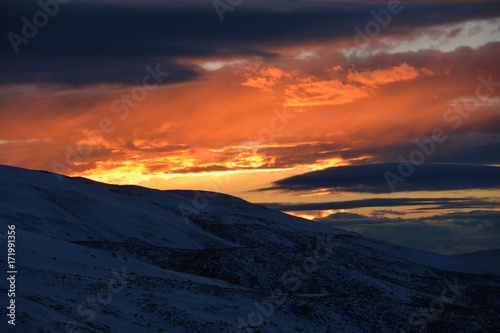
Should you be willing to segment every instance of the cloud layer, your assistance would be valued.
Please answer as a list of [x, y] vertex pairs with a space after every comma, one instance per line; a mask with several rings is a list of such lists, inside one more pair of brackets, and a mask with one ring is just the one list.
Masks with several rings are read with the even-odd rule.
[[[179, 60], [189, 58], [249, 56], [271, 58], [279, 55], [273, 49], [335, 40], [351, 42], [356, 35], [355, 26], [363, 30], [367, 23], [375, 19], [369, 11], [387, 11], [386, 2], [360, 2], [353, 5], [348, 2], [302, 1], [252, 2], [245, 3], [226, 13], [226, 19], [221, 23], [211, 1], [150, 1], [146, 5], [129, 2], [122, 3], [85, 1], [73, 1], [59, 7], [57, 14], [30, 39], [28, 43], [19, 45], [20, 53], [16, 55], [8, 39], [4, 38], [0, 54], [6, 60], [1, 62], [2, 83], [18, 83], [39, 82], [67, 84], [123, 83], [132, 84], [137, 82], [137, 72], [147, 65], [162, 64], [172, 73], [169, 83], [197, 79], [197, 69]], [[383, 31], [385, 37], [399, 37], [430, 25], [451, 24], [476, 19], [486, 19], [498, 17], [500, 10], [495, 1], [469, 2], [456, 2], [449, 1], [429, 3], [401, 3], [403, 11], [392, 18]], [[17, 1], [0, 4], [0, 30], [4, 36], [11, 32], [21, 36], [24, 23], [21, 18], [26, 16], [30, 22], [34, 14], [42, 10], [35, 2]]]
[[428, 251], [446, 254], [454, 254], [473, 251], [500, 248], [500, 212], [496, 211], [477, 211], [440, 214], [423, 218], [414, 218], [396, 217], [392, 218], [371, 216], [349, 213], [337, 213], [330, 216], [316, 221], [347, 230], [357, 232], [363, 235], [404, 246], [423, 249]]
[[[10, 32], [22, 35], [23, 17], [30, 21], [41, 9], [36, 2], [20, 1], [0, 4], [0, 29], [4, 34], [4, 48], [0, 48], [0, 109], [0, 163], [59, 172], [119, 183], [144, 183], [154, 187], [169, 188], [172, 176], [192, 178], [191, 188], [196, 186], [199, 174], [240, 172], [247, 180], [237, 195], [270, 195], [251, 191], [285, 177], [336, 166], [353, 166], [394, 162], [416, 149], [415, 140], [426, 140], [439, 127], [448, 138], [436, 148], [424, 163], [500, 164], [500, 126], [498, 108], [500, 104], [499, 31], [500, 10], [494, 1], [448, 1], [402, 2], [400, 11], [387, 22], [387, 2], [371, 1], [245, 1], [225, 14], [222, 23], [211, 1], [148, 1], [141, 3], [110, 0], [104, 2], [75, 0], [59, 6], [58, 13], [15, 53], [7, 37]], [[148, 66], [169, 74], [145, 95], [142, 87]], [[364, 179], [358, 190], [383, 191], [383, 187]], [[418, 187], [409, 179], [400, 189], [413, 191]], [[484, 98], [474, 100], [479, 83]], [[451, 188], [453, 184], [438, 184], [434, 189]], [[381, 31], [367, 33], [377, 23]], [[372, 182], [384, 181], [379, 175], [374, 175]], [[415, 171], [416, 180], [426, 169]], [[368, 38], [357, 35], [361, 30]]]
[[278, 203], [264, 203], [263, 205], [269, 208], [284, 211], [300, 211], [323, 210], [334, 210], [351, 209], [373, 207], [389, 207], [414, 206], [418, 206], [425, 210], [438, 209], [457, 209], [472, 208], [476, 209], [485, 208], [498, 208], [500, 203], [495, 201], [475, 199], [476, 198], [374, 198], [370, 199], [364, 199], [343, 201], [314, 203], [292, 203], [288, 204]]
[[387, 180], [386, 172], [389, 172], [399, 177], [407, 175], [397, 186], [396, 190], [404, 192], [421, 191], [442, 191], [472, 189], [493, 189], [500, 188], [500, 167], [477, 165], [453, 164], [436, 164], [428, 163], [418, 166], [414, 166], [408, 162], [406, 163], [392, 163], [370, 164], [335, 167], [303, 174], [276, 181], [269, 190], [292, 191], [302, 191], [327, 190], [335, 192], [386, 193], [393, 192]]

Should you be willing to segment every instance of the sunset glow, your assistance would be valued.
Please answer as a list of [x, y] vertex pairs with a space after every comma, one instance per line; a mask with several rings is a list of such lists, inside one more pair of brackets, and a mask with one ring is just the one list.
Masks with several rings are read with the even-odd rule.
[[[468, 166], [480, 167], [500, 165], [500, 66], [500, 8], [495, 1], [424, 1], [402, 2], [387, 16], [387, 2], [296, 1], [271, 4], [259, 1], [241, 5], [222, 22], [209, 3], [190, 6], [151, 1], [150, 7], [118, 6], [110, 22], [96, 18], [93, 26], [87, 28], [88, 17], [67, 5], [65, 20], [55, 20], [30, 42], [2, 52], [4, 77], [0, 83], [0, 163], [76, 176], [114, 184], [132, 184], [161, 189], [204, 189], [232, 194], [257, 203], [309, 203], [398, 196], [407, 198], [418, 192], [437, 197], [453, 197], [453, 191], [467, 191], [471, 197], [498, 198], [498, 186], [487, 181], [475, 183], [474, 177], [453, 187], [454, 179], [440, 185], [428, 174], [441, 180], [440, 164], [459, 165], [458, 172], [469, 172]], [[287, 210], [310, 219], [345, 211], [341, 209]], [[414, 176], [402, 176], [397, 164], [416, 160]], [[134, 19], [130, 7], [150, 18], [131, 30], [127, 22]], [[262, 15], [261, 26], [248, 24], [254, 15]], [[459, 212], [486, 207], [465, 205], [455, 207]], [[9, 19], [2, 24], [12, 30], [20, 23]], [[83, 0], [78, 6], [93, 8], [94, 2]], [[368, 179], [369, 167], [382, 168]], [[362, 210], [366, 215], [381, 207]], [[318, 14], [310, 21], [308, 11]], [[418, 214], [404, 206], [407, 214]]]

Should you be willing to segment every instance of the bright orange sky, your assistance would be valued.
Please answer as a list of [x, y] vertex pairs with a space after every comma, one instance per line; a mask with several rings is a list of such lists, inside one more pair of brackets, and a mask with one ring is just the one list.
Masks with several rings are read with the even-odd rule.
[[[157, 86], [141, 95], [141, 86], [128, 83], [108, 82], [72, 85], [38, 82], [3, 82], [0, 93], [0, 163], [29, 168], [47, 170], [117, 184], [135, 184], [161, 189], [205, 189], [229, 193], [257, 202], [289, 202], [336, 201], [345, 197], [364, 198], [368, 195], [345, 192], [297, 193], [275, 191], [253, 192], [284, 178], [330, 167], [397, 161], [397, 156], [411, 151], [414, 140], [429, 136], [436, 127], [445, 128], [451, 138], [442, 152], [436, 153], [435, 161], [461, 162], [459, 157], [481, 148], [490, 141], [498, 145], [500, 87], [488, 92], [488, 97], [481, 100], [476, 113], [461, 117], [457, 130], [443, 117], [450, 107], [474, 97], [479, 76], [499, 81], [500, 30], [498, 18], [471, 18], [451, 23], [432, 23], [401, 34], [396, 29], [371, 37], [369, 43], [360, 45], [355, 42], [355, 29], [341, 37], [302, 40], [292, 43], [260, 44], [260, 52], [274, 55], [228, 54], [176, 57], [175, 63], [196, 69], [198, 77], [182, 82]], [[485, 152], [478, 163], [484, 165], [497, 164]], [[144, 67], [161, 66], [160, 71], [169, 72], [168, 64], [143, 63]], [[127, 102], [119, 99], [134, 92], [138, 97]], [[149, 72], [137, 73], [137, 83]], [[366, 22], [372, 19], [367, 11]]]

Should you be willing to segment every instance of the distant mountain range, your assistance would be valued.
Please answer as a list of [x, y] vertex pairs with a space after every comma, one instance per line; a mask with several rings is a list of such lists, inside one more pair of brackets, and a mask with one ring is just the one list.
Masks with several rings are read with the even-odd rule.
[[500, 267], [500, 249], [495, 249], [491, 250], [484, 250], [476, 251], [468, 253], [462, 253], [454, 255], [454, 257], [460, 258], [468, 260], [479, 263]]
[[[0, 317], [1, 332], [129, 332], [134, 333], [169, 332], [306, 332], [500, 332], [498, 314], [500, 307], [500, 269], [461, 259], [398, 246], [281, 213], [227, 195], [210, 192], [153, 190], [136, 186], [115, 186], [78, 178], [63, 177], [62, 183], [54, 174], [0, 165], [0, 265], [7, 276], [8, 230], [15, 230], [15, 326], [8, 324], [9, 316]], [[12, 282], [1, 278], [1, 305], [5, 310], [13, 298], [6, 296]]]

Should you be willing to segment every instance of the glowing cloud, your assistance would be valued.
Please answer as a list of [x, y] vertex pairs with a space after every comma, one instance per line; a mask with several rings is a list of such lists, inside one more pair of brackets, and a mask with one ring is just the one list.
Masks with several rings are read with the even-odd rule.
[[400, 81], [406, 81], [414, 79], [419, 76], [419, 71], [415, 68], [405, 63], [401, 64], [401, 65], [387, 69], [378, 69], [371, 71], [360, 71], [360, 72], [353, 70], [350, 71], [347, 76], [347, 80], [360, 83], [366, 85], [370, 86], [374, 86], [392, 83]]

